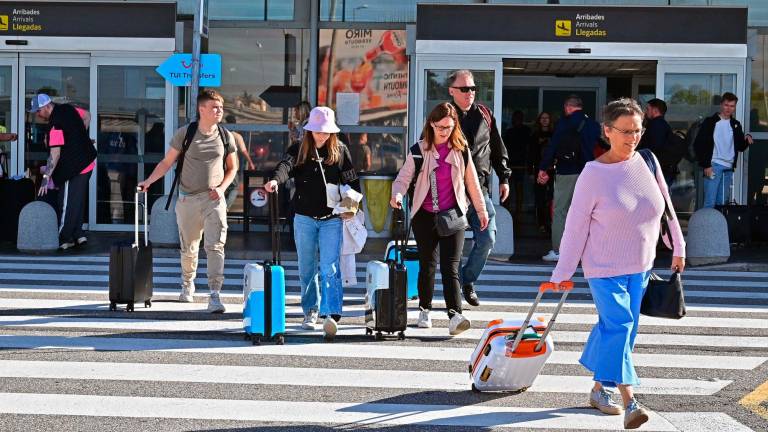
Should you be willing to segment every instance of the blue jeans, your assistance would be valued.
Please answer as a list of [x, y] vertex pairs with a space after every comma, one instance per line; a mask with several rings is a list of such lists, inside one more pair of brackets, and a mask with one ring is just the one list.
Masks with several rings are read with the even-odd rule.
[[703, 208], [712, 208], [716, 205], [722, 205], [731, 200], [730, 194], [730, 190], [733, 180], [733, 168], [713, 163], [712, 168], [714, 172], [713, 180], [705, 176], [703, 181], [704, 193], [704, 199]]
[[[342, 222], [339, 217], [320, 221], [304, 215], [296, 214], [294, 220], [294, 235], [298, 259], [299, 274], [302, 290], [302, 307], [304, 314], [308, 315], [311, 311], [318, 311], [321, 316], [332, 315], [341, 315], [343, 299], [340, 266], [340, 255], [342, 236]], [[318, 263], [318, 250], [319, 252], [319, 266]]]
[[630, 385], [638, 385], [639, 383], [631, 355], [633, 350], [638, 329], [641, 301], [648, 283], [650, 271], [605, 278], [591, 278], [587, 279], [598, 314], [598, 322], [592, 329], [580, 360], [582, 365], [594, 373], [594, 380], [608, 387], [614, 387], [619, 384]]
[[495, 208], [490, 198], [484, 194], [485, 205], [489, 215], [489, 223], [486, 230], [480, 231], [480, 221], [474, 206], [470, 206], [467, 212], [468, 222], [473, 232], [474, 242], [465, 264], [461, 272], [461, 279], [463, 284], [468, 284], [476, 282], [486, 263], [492, 249], [495, 243], [496, 228], [495, 219]]

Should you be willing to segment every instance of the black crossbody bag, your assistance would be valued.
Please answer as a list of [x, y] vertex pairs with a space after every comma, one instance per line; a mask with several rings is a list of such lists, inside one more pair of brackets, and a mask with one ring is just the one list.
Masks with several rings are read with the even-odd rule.
[[[684, 294], [683, 285], [679, 271], [675, 271], [669, 280], [665, 280], [654, 273], [651, 273], [646, 291], [643, 297], [640, 311], [643, 315], [662, 318], [675, 319], [680, 319], [686, 315], [686, 308]], [[669, 229], [669, 222], [671, 215], [666, 198], [665, 199], [665, 210], [661, 220], [662, 230], [662, 235], [669, 234], [669, 241], [671, 246], [673, 246], [673, 241]], [[656, 178], [656, 164], [650, 151], [646, 149], [642, 149], [638, 151], [645, 161], [655, 178]]]

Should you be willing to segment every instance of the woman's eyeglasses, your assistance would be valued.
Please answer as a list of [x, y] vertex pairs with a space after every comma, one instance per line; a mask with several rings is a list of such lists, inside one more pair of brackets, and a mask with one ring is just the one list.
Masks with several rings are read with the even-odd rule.
[[433, 127], [440, 132], [446, 132], [451, 130], [455, 127], [454, 125], [446, 126], [442, 126], [434, 124], [432, 124]]
[[456, 87], [452, 86], [451, 88], [457, 89], [462, 93], [467, 93], [471, 91], [474, 92], [478, 91], [476, 86], [464, 86]]
[[641, 136], [645, 133], [646, 129], [642, 128], [638, 130], [624, 130], [616, 128], [612, 126], [608, 127], [618, 132], [627, 137]]

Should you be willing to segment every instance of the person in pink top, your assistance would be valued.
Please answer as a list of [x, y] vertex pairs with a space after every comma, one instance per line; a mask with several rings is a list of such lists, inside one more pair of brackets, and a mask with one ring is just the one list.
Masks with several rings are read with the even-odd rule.
[[[603, 132], [610, 143], [610, 150], [592, 162], [587, 163], [576, 183], [573, 201], [567, 215], [559, 260], [550, 280], [555, 283], [571, 279], [580, 261], [597, 309], [598, 322], [592, 330], [579, 362], [594, 373], [594, 386], [590, 395], [590, 405], [607, 414], [618, 415], [625, 411], [625, 428], [637, 428], [648, 420], [648, 411], [634, 400], [633, 386], [640, 384], [631, 357], [638, 328], [641, 303], [653, 264], [661, 227], [661, 217], [667, 203], [672, 216], [669, 225], [674, 247], [671, 269], [682, 272], [684, 268], [685, 241], [670, 200], [667, 186], [657, 160], [652, 157], [657, 166], [655, 178], [644, 158], [635, 151], [643, 132], [643, 111], [633, 99], [622, 98], [607, 104], [603, 116]], [[614, 402], [604, 387], [618, 387], [623, 401], [623, 407]]]
[[469, 205], [468, 195], [478, 214], [481, 230], [488, 228], [489, 218], [476, 170], [468, 149], [468, 145], [461, 130], [456, 109], [451, 103], [441, 103], [436, 106], [428, 116], [423, 132], [424, 139], [417, 144], [423, 159], [422, 165], [417, 175], [414, 159], [415, 146], [413, 147], [393, 184], [390, 205], [396, 209], [402, 208], [403, 195], [407, 194], [415, 177], [412, 197], [408, 205], [412, 209], [411, 222], [419, 253], [418, 291], [421, 311], [417, 323], [417, 327], [428, 328], [432, 326], [429, 314], [431, 310], [439, 245], [440, 264], [444, 296], [449, 319], [449, 334], [456, 335], [470, 328], [471, 322], [462, 315], [461, 291], [458, 272], [464, 243], [464, 230], [443, 236], [439, 235], [436, 226], [437, 213], [455, 208], [462, 214], [466, 215]]

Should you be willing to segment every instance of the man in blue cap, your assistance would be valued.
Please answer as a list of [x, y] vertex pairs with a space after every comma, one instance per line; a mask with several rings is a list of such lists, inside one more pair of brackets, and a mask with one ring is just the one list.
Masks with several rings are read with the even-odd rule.
[[89, 180], [95, 166], [96, 150], [87, 132], [82, 114], [73, 105], [62, 103], [54, 103], [47, 94], [41, 93], [32, 97], [30, 112], [51, 125], [49, 140], [50, 153], [46, 170], [43, 174], [43, 181], [38, 195], [46, 195], [50, 180], [60, 189], [59, 200], [61, 215], [59, 226], [60, 249], [65, 250], [88, 241], [82, 228], [85, 218], [85, 205], [88, 194]]

